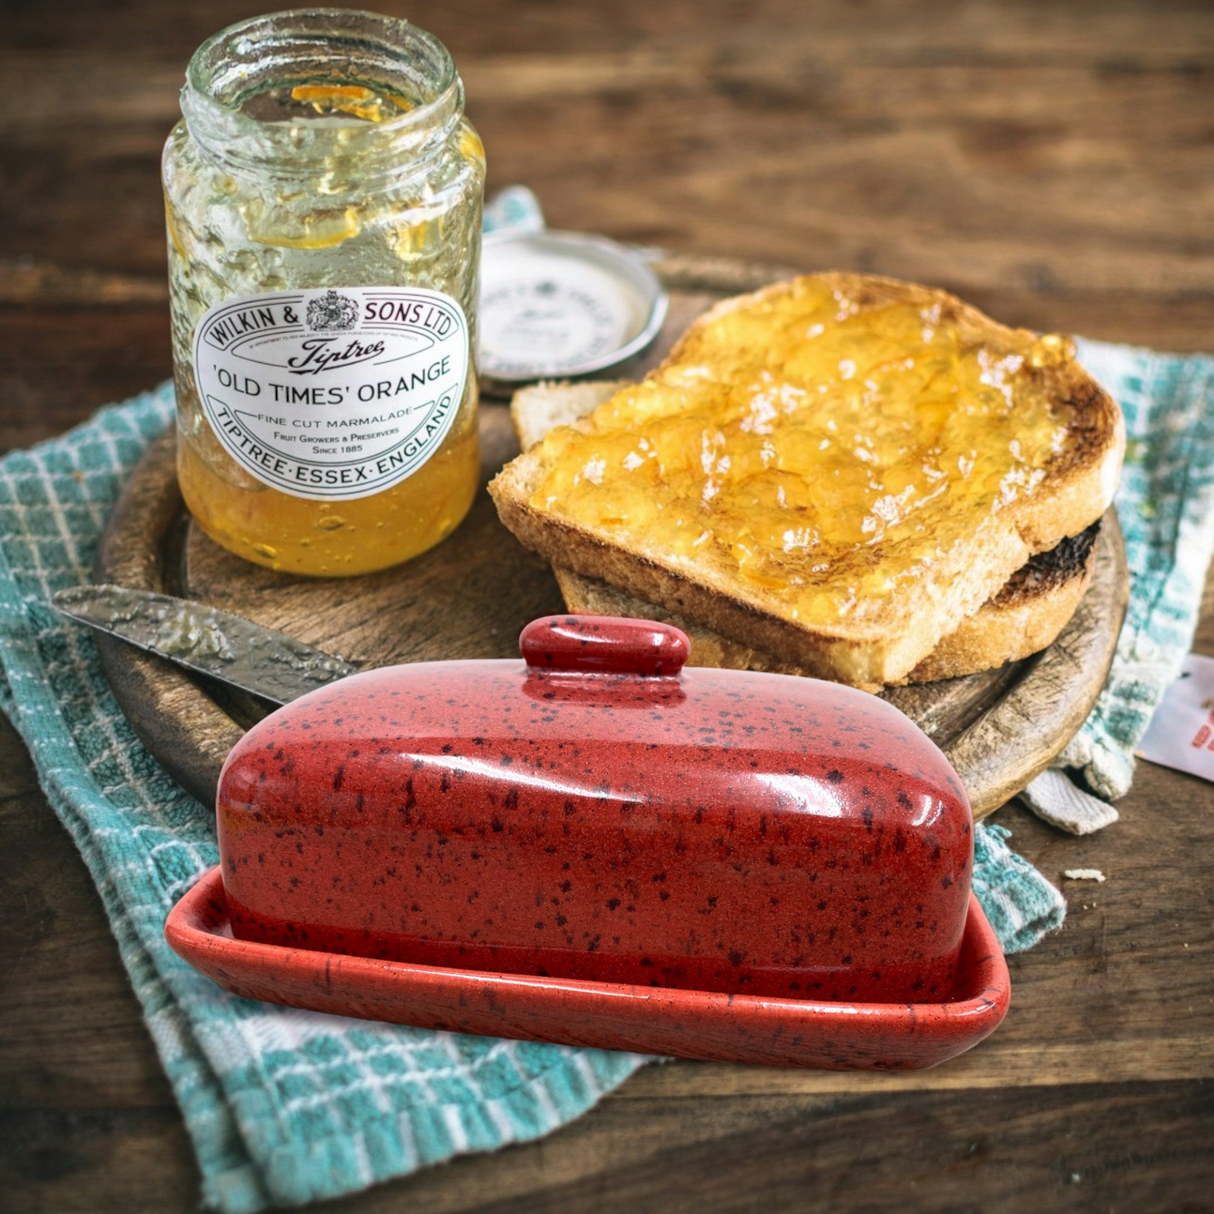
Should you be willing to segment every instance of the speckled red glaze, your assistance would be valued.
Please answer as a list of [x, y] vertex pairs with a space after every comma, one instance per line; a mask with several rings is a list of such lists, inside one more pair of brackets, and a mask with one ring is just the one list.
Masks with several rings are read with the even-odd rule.
[[647, 676], [678, 676], [690, 653], [690, 641], [684, 632], [670, 625], [628, 618], [563, 616], [539, 618], [525, 626], [519, 638], [520, 652], [528, 667], [548, 671], [632, 674]]
[[165, 929], [168, 942], [182, 958], [235, 994], [325, 1012], [452, 1031], [729, 1062], [838, 1069], [906, 1069], [930, 1067], [967, 1050], [994, 1031], [1007, 1012], [1010, 993], [1007, 967], [995, 936], [972, 894], [953, 991], [944, 1002], [867, 1003], [796, 1000], [482, 972], [353, 957], [234, 939], [220, 871], [216, 867], [188, 892], [171, 912]]
[[522, 640], [528, 660], [416, 664], [367, 672], [311, 693], [262, 721], [233, 749], [221, 777], [218, 804], [220, 853], [232, 929], [243, 940], [431, 966], [702, 991], [838, 1001], [941, 1001], [952, 991], [968, 906], [972, 849], [971, 813], [961, 784], [938, 748], [902, 713], [873, 696], [838, 685], [785, 676], [692, 668], [679, 672], [688, 642], [677, 629], [651, 622], [555, 616], [529, 625]]

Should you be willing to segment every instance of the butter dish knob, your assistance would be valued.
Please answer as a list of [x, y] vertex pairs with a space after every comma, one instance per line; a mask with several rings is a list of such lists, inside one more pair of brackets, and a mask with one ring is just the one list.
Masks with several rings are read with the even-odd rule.
[[685, 633], [671, 625], [654, 621], [615, 617], [561, 615], [542, 617], [526, 625], [520, 636], [520, 651], [528, 666], [538, 670], [676, 677], [689, 656], [690, 642]]

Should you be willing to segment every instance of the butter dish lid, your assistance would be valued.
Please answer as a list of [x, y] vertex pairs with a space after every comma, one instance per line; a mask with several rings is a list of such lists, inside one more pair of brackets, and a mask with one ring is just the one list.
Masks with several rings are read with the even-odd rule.
[[520, 637], [521, 663], [506, 659], [423, 663], [365, 671], [308, 693], [257, 724], [232, 750], [219, 781], [217, 824], [225, 890], [236, 936], [265, 943], [488, 971], [793, 998], [900, 1000], [943, 997], [953, 987], [969, 903], [972, 843], [971, 810], [957, 775], [929, 738], [891, 704], [849, 687], [777, 674], [684, 667], [691, 643], [670, 624], [612, 617], [552, 616], [530, 622]]
[[656, 275], [640, 254], [607, 238], [586, 234], [543, 230], [538, 232], [502, 231], [484, 237], [479, 322], [478, 367], [484, 377], [504, 383], [522, 383], [546, 377], [571, 377], [611, 368], [646, 347], [659, 332], [667, 311], [667, 297]]

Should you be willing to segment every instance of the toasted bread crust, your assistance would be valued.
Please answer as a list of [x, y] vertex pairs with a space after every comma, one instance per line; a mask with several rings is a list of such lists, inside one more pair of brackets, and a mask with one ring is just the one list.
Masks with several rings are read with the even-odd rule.
[[1098, 521], [1077, 535], [1064, 538], [1052, 549], [1036, 555], [1012, 576], [996, 596], [991, 599], [985, 607], [1003, 609], [1021, 605], [1041, 595], [1072, 584], [1090, 572], [1096, 543], [1102, 524]]
[[[923, 683], [967, 675], [1031, 656], [1052, 644], [1073, 614], [1092, 577], [1094, 545], [1100, 524], [1095, 524], [1079, 536], [1066, 539], [1049, 552], [1035, 556], [1013, 576], [999, 593], [966, 619], [912, 670], [904, 682]], [[762, 650], [723, 637], [660, 606], [642, 600], [607, 584], [558, 567], [553, 570], [568, 609], [583, 614], [656, 618], [687, 631], [692, 643], [689, 664], [800, 675], [810, 672]]]
[[[1071, 359], [1035, 370], [1068, 434], [1066, 446], [1047, 464], [1047, 489], [976, 521], [972, 541], [938, 562], [931, 585], [924, 585], [913, 608], [904, 613], [898, 628], [857, 619], [814, 628], [781, 616], [779, 603], [753, 586], [715, 584], [702, 570], [682, 565], [660, 552], [636, 552], [557, 516], [532, 508], [530, 498], [547, 470], [534, 450], [513, 460], [489, 486], [503, 522], [524, 543], [562, 567], [609, 584], [680, 615], [735, 642], [772, 654], [810, 674], [868, 686], [903, 682], [964, 619], [979, 610], [1034, 553], [1044, 551], [1098, 519], [1112, 497], [1124, 445], [1124, 428], [1118, 407]], [[994, 344], [1011, 332], [946, 293], [888, 279], [844, 274], [816, 276], [868, 306], [897, 301], [939, 306], [964, 340]], [[726, 312], [792, 289], [793, 283], [781, 283], [746, 297], [724, 301], [696, 321], [675, 347], [664, 367], [677, 362], [699, 330]]]
[[1095, 540], [1100, 527], [1097, 522], [1076, 537], [1066, 538], [1055, 548], [1033, 557], [978, 611], [968, 617], [910, 672], [905, 682], [924, 683], [967, 675], [1031, 656], [1052, 644], [1072, 617], [1090, 583], [1094, 566]]

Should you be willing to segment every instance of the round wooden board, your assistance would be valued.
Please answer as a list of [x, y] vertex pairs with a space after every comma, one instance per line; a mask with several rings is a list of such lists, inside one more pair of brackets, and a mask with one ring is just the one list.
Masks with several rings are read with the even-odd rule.
[[[210, 542], [187, 517], [176, 482], [172, 433], [151, 445], [116, 506], [98, 553], [96, 580], [190, 597], [275, 627], [360, 665], [478, 657], [515, 657], [520, 628], [533, 617], [565, 610], [547, 563], [523, 549], [500, 524], [486, 492], [480, 492], [467, 519], [452, 537], [414, 562], [379, 574], [326, 581], [279, 574], [246, 563]], [[976, 817], [986, 816], [1016, 794], [1058, 754], [1086, 718], [1104, 682], [1113, 655], [1128, 596], [1128, 573], [1116, 515], [1110, 510], [1101, 528], [1092, 583], [1072, 620], [1051, 648], [1030, 659], [966, 678], [891, 690], [885, 694], [940, 744], [966, 783]], [[110, 638], [99, 636], [102, 662], [117, 699], [141, 739], [166, 768], [201, 801], [212, 802], [222, 761], [242, 732], [268, 710], [264, 703], [206, 682]], [[609, 374], [611, 378], [636, 378], [660, 360], [692, 319], [721, 297], [755, 288], [790, 273], [735, 261], [670, 258], [657, 266], [672, 296], [664, 331], [649, 350]], [[485, 482], [518, 451], [505, 405], [486, 402], [481, 411], [482, 475]]]

